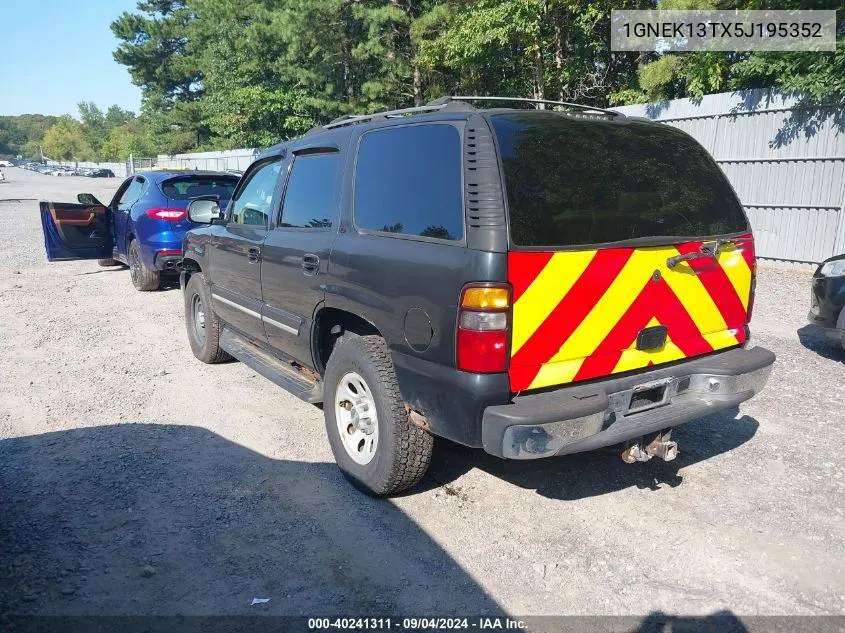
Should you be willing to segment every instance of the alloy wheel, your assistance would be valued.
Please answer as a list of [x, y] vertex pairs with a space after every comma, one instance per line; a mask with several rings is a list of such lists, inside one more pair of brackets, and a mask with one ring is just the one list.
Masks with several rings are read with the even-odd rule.
[[351, 459], [360, 465], [365, 465], [372, 461], [378, 447], [378, 416], [374, 399], [369, 386], [361, 375], [355, 372], [347, 372], [340, 378], [335, 397], [335, 417], [342, 445]]

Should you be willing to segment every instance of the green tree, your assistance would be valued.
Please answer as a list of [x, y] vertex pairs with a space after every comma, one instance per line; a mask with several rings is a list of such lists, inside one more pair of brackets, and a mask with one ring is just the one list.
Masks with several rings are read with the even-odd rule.
[[195, 58], [189, 48], [189, 27], [194, 18], [192, 12], [188, 9], [186, 0], [140, 0], [137, 5], [138, 13], [123, 12], [110, 26], [114, 34], [122, 42], [114, 54], [115, 61], [128, 67], [134, 83], [142, 88], [145, 93], [153, 93], [170, 100], [193, 100], [201, 95], [199, 84], [201, 74]]
[[83, 124], [68, 115], [62, 115], [58, 120], [44, 135], [44, 152], [50, 158], [56, 160], [88, 160], [93, 158], [93, 151], [86, 141]]
[[760, 0], [661, 0], [658, 7], [665, 9], [830, 9], [839, 11], [838, 34], [836, 50], [832, 52], [803, 51], [797, 52], [697, 52], [669, 53], [644, 60], [639, 69], [639, 89], [618, 96], [620, 101], [650, 101], [688, 97], [699, 98], [706, 94], [731, 90], [755, 88], [777, 88], [786, 92], [796, 91], [805, 93], [809, 102], [817, 102], [826, 98], [845, 96], [845, 4], [840, 0], [772, 0], [764, 3]]
[[39, 146], [42, 142], [45, 132], [57, 121], [57, 117], [40, 115], [25, 114], [17, 116], [0, 116], [0, 157], [15, 157], [19, 155], [34, 159], [40, 158]]
[[[140, 0], [137, 5], [138, 13], [123, 12], [111, 25], [112, 31], [121, 42], [114, 54], [115, 61], [128, 67], [133, 82], [143, 90], [142, 117], [149, 126], [151, 137], [163, 152], [174, 153], [197, 148], [209, 135], [209, 128], [204, 122], [201, 108], [197, 102], [203, 94], [198, 58], [190, 44], [195, 17], [186, 0]], [[116, 111], [111, 114], [118, 119], [124, 114]]]
[[107, 136], [109, 131], [103, 114], [97, 105], [92, 102], [80, 102], [78, 105], [79, 115], [83, 128], [83, 133], [85, 140], [89, 147], [93, 150], [94, 154], [98, 154], [101, 146]]
[[140, 119], [133, 119], [123, 124], [113, 127], [104, 141], [100, 149], [99, 158], [104, 161], [124, 161], [131, 155], [143, 157], [152, 156], [157, 153], [157, 149], [147, 130]]
[[618, 2], [595, 0], [480, 0], [469, 6], [455, 1], [435, 6], [415, 25], [415, 35], [419, 43], [418, 61], [429, 73], [446, 79], [431, 83], [448, 91], [503, 96], [530, 96], [541, 99], [574, 100], [599, 104], [607, 103], [611, 95], [636, 84], [637, 54], [609, 52], [611, 9], [653, 7], [649, 0], [625, 0]]
[[[137, 11], [123, 13], [111, 26], [121, 43], [115, 54], [144, 92], [139, 124], [147, 149], [170, 153], [194, 150], [269, 145], [344, 114], [410, 106], [447, 94], [473, 94], [554, 99], [600, 105], [692, 96], [739, 88], [768, 87], [805, 91], [813, 100], [845, 92], [845, 54], [841, 45], [835, 53], [615, 53], [609, 50], [611, 9], [655, 9], [657, 0], [310, 0], [140, 0]], [[661, 8], [762, 8], [763, 0], [658, 0]], [[842, 8], [842, 0], [767, 0], [765, 8]], [[126, 120], [111, 125], [108, 112], [103, 115], [105, 134], [95, 124], [86, 127], [101, 132], [88, 141], [96, 150]]]

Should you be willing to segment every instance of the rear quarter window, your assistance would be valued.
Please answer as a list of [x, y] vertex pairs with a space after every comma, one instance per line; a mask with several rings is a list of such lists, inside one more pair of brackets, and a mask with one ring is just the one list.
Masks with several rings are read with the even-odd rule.
[[371, 231], [458, 241], [464, 238], [464, 217], [463, 208], [460, 134], [454, 126], [447, 124], [424, 124], [371, 131], [363, 135], [359, 146], [355, 176], [354, 199], [354, 220], [357, 228]]

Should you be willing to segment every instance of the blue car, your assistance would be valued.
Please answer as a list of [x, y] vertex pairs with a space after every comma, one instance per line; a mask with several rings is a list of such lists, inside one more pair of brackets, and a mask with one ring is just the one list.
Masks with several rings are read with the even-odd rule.
[[160, 287], [162, 274], [175, 271], [176, 263], [182, 259], [182, 242], [187, 231], [198, 226], [187, 219], [186, 208], [192, 199], [212, 196], [219, 200], [220, 209], [226, 207], [239, 180], [238, 176], [226, 173], [199, 171], [151, 171], [137, 173], [123, 182], [107, 206], [90, 194], [79, 194], [77, 203], [40, 202], [40, 207], [47, 259], [53, 261], [97, 259], [103, 267], [123, 264], [129, 267], [133, 284], [138, 291], [153, 291]]

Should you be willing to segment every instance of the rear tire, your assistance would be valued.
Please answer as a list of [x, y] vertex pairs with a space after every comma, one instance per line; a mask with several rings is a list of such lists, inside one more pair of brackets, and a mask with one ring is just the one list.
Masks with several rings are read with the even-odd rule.
[[145, 292], [158, 290], [161, 282], [161, 276], [160, 271], [154, 270], [147, 268], [142, 259], [140, 250], [140, 246], [137, 240], [133, 239], [130, 243], [128, 250], [128, 258], [131, 278], [134, 286], [137, 290]]
[[411, 487], [421, 480], [428, 468], [432, 457], [433, 439], [429, 433], [411, 423], [399, 390], [392, 361], [385, 341], [379, 336], [371, 335], [341, 339], [329, 358], [324, 379], [324, 412], [327, 434], [336, 461], [344, 475], [356, 488], [372, 496], [387, 496]]
[[213, 311], [211, 294], [203, 274], [198, 272], [193, 274], [189, 279], [184, 292], [187, 332], [190, 344], [195, 357], [205, 363], [212, 364], [228, 361], [232, 357], [219, 347], [219, 339], [222, 328], [221, 322]]
[[111, 258], [98, 259], [98, 265], [102, 267], [107, 267], [122, 266], [121, 262]]

